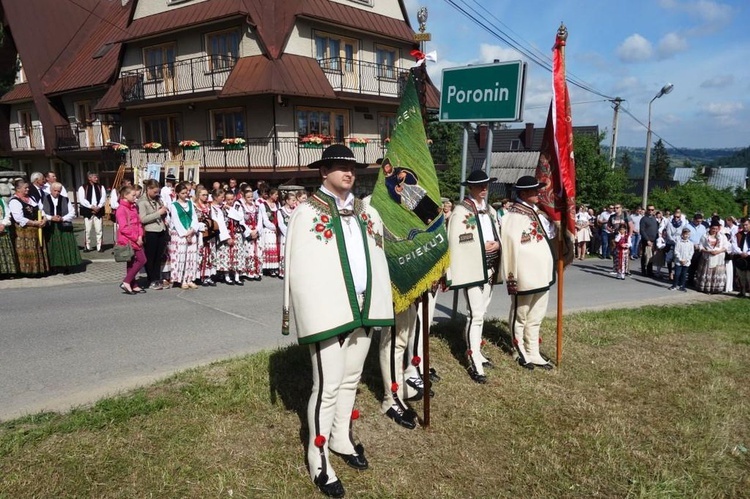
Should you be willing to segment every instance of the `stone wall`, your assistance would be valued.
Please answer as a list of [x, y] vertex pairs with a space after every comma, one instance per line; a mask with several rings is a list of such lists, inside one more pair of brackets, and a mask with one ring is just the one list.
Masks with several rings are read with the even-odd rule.
[[7, 203], [12, 195], [14, 191], [13, 184], [17, 179], [23, 178], [27, 175], [23, 172], [15, 171], [0, 171], [0, 195]]

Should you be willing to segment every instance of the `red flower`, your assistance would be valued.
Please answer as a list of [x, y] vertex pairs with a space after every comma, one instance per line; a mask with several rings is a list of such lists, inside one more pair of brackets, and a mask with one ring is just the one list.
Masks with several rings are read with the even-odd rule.
[[470, 348], [468, 351], [467, 349], [467, 354], [468, 356], [472, 356], [473, 354], [473, 352]]
[[395, 393], [397, 392], [399, 387], [398, 383], [394, 382], [391, 385], [391, 390], [394, 394]]
[[417, 366], [421, 363], [421, 358], [418, 356], [414, 356], [411, 361], [411, 364], [416, 367]]
[[519, 346], [519, 341], [515, 338], [513, 340], [513, 344], [517, 346], [518, 344]]
[[326, 438], [322, 435], [317, 435], [314, 440], [314, 445], [319, 448], [321, 448], [325, 445], [326, 441]]
[[363, 212], [361, 215], [361, 217], [363, 221], [367, 221], [368, 217], [366, 213]]
[[481, 340], [480, 345], [481, 346], [485, 346], [487, 344], [486, 340], [482, 339], [484, 340]]
[[360, 413], [358, 410], [354, 409], [352, 412], [351, 419], [354, 420], [355, 420], [359, 419], [360, 415]]
[[325, 215], [321, 215], [320, 219], [322, 223], [327, 223], [329, 222], [329, 218], [328, 216], [324, 214]]
[[315, 226], [315, 230], [318, 232], [322, 232], [325, 230], [325, 226], [324, 225], [319, 223]]
[[539, 344], [543, 343], [542, 342], [542, 338], [540, 337], [538, 341], [539, 341]]
[[332, 231], [331, 229], [327, 229], [323, 234], [326, 239], [330, 239], [332, 236]]

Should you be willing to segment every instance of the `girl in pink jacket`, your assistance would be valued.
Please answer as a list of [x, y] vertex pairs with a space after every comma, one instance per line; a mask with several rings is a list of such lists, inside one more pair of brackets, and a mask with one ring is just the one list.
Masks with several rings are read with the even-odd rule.
[[116, 211], [116, 220], [118, 225], [116, 245], [130, 245], [134, 251], [134, 255], [126, 266], [126, 274], [120, 286], [124, 293], [130, 295], [146, 292], [143, 288], [139, 287], [136, 281], [136, 276], [147, 261], [143, 247], [143, 239], [144, 233], [135, 201], [136, 193], [132, 186], [124, 186], [119, 190], [120, 204]]

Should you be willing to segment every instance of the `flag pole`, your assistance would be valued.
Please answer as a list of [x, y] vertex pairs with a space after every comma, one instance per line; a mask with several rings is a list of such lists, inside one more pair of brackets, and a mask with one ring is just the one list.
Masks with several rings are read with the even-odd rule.
[[564, 258], [563, 254], [564, 248], [564, 237], [565, 237], [563, 224], [561, 224], [558, 236], [558, 255], [557, 262], [558, 282], [557, 305], [556, 341], [556, 364], [558, 368], [561, 364], [562, 354], [563, 328], [563, 309], [564, 287]]

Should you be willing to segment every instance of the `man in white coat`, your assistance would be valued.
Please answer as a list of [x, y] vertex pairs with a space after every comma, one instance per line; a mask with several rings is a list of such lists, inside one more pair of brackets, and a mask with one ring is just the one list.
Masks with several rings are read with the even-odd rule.
[[282, 332], [288, 335], [290, 311], [294, 316], [299, 344], [309, 346], [312, 362], [312, 390], [307, 417], [309, 432], [307, 457], [311, 478], [323, 494], [330, 497], [343, 497], [345, 491], [330, 462], [328, 450], [342, 457], [346, 464], [358, 470], [368, 469], [368, 463], [361, 443], [355, 443], [352, 433], [352, 424], [360, 415], [354, 408], [357, 389], [371, 341], [371, 328], [394, 325], [390, 277], [384, 249], [383, 225], [378, 212], [351, 194], [357, 169], [367, 165], [357, 164], [353, 153], [348, 147], [336, 144], [323, 151], [322, 159], [308, 166], [320, 169], [323, 184], [316, 193], [294, 210], [288, 225], [285, 252], [286, 267]]
[[467, 347], [468, 371], [472, 380], [480, 384], [487, 383], [484, 368], [493, 366], [490, 360], [484, 357], [481, 351], [482, 333], [485, 315], [492, 297], [493, 286], [501, 282], [499, 273], [500, 241], [500, 228], [497, 213], [487, 202], [488, 185], [497, 178], [489, 178], [486, 173], [480, 170], [474, 170], [463, 184], [469, 187], [469, 195], [455, 207], [448, 223], [448, 239], [451, 258], [447, 278], [451, 289], [463, 289], [468, 309], [468, 315], [465, 331], [465, 336]]
[[503, 218], [502, 244], [503, 248], [502, 261], [503, 274], [511, 300], [509, 323], [514, 345], [517, 351], [519, 364], [528, 369], [540, 368], [549, 370], [554, 366], [540, 354], [540, 326], [546, 313], [549, 296], [549, 288], [555, 282], [554, 259], [550, 240], [555, 237], [555, 227], [536, 205], [539, 201], [538, 190], [542, 185], [533, 176], [522, 176], [515, 185], [517, 199]]

